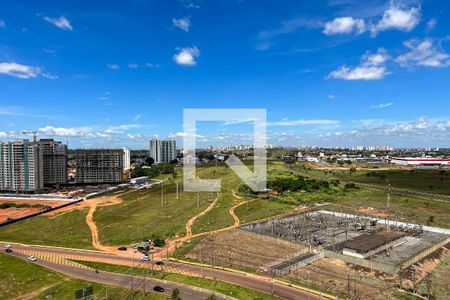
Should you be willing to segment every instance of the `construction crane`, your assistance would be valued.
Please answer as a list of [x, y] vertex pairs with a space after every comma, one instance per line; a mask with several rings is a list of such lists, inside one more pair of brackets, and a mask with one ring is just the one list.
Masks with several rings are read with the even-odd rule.
[[36, 138], [38, 131], [22, 131], [22, 134], [32, 134], [33, 136], [33, 142], [36, 142]]

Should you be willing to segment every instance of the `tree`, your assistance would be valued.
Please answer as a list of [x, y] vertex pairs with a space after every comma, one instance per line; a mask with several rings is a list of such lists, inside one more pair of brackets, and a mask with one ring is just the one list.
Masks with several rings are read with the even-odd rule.
[[147, 157], [145, 160], [145, 165], [148, 166], [152, 166], [155, 161], [152, 157]]
[[179, 292], [178, 288], [176, 288], [172, 291], [171, 295], [171, 299], [174, 300], [181, 300], [180, 295], [180, 290]]

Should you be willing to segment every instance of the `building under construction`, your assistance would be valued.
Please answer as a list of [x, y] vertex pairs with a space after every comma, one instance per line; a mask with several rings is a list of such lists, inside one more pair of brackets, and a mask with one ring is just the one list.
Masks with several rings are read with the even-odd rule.
[[81, 149], [75, 151], [75, 164], [76, 170], [75, 181], [79, 184], [89, 184], [112, 183], [119, 183], [123, 181], [123, 175], [124, 167], [123, 163], [124, 151], [121, 149]]

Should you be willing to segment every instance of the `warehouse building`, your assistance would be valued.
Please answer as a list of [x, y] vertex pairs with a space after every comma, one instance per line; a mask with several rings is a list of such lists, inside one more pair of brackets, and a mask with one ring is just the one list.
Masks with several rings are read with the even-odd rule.
[[348, 240], [344, 242], [343, 247], [343, 254], [346, 255], [364, 259], [372, 256], [380, 252], [399, 245], [404, 242], [404, 239], [406, 235], [405, 233], [396, 231], [382, 231], [372, 234], [363, 234], [356, 237]]
[[405, 166], [414, 167], [419, 167], [417, 168], [424, 167], [450, 167], [450, 160], [449, 158], [443, 159], [445, 158], [420, 157], [421, 158], [408, 157], [396, 157], [391, 159], [391, 163], [394, 164]]

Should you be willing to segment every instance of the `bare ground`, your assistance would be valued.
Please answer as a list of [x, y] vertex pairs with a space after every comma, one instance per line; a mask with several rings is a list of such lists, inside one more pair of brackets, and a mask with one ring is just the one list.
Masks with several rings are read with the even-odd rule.
[[259, 268], [284, 258], [289, 258], [295, 253], [305, 248], [303, 245], [278, 240], [270, 237], [262, 236], [239, 229], [232, 229], [225, 231], [218, 232], [209, 235], [195, 246], [187, 256], [192, 259], [205, 262], [210, 263], [214, 257], [217, 266], [232, 267], [244, 267], [257, 270]]

